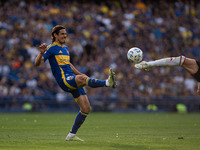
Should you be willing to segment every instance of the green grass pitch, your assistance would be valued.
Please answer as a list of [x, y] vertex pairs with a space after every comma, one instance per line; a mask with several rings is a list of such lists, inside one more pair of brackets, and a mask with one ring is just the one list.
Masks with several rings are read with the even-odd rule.
[[65, 141], [65, 138], [69, 131], [74, 121], [76, 114], [74, 113], [34, 113], [12, 114], [8, 114], [0, 113], [0, 150], [150, 150], [200, 150], [200, 114], [183, 114], [161, 113], [163, 114], [155, 113], [90, 113], [85, 122], [80, 129], [77, 135], [86, 141], [82, 142], [76, 141]]

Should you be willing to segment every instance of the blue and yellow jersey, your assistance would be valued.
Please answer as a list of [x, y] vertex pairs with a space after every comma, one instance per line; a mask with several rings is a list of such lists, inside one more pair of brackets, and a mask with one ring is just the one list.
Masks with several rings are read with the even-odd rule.
[[70, 66], [70, 57], [69, 50], [66, 46], [62, 46], [55, 42], [53, 43], [47, 47], [47, 51], [46, 52], [43, 56], [45, 61], [48, 59], [51, 67], [52, 72], [57, 82], [59, 83], [61, 82], [63, 77], [65, 74], [72, 75], [73, 73], [73, 72]]

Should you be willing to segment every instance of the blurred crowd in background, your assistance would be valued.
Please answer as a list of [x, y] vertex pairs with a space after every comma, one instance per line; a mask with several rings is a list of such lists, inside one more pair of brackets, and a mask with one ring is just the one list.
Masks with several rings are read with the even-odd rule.
[[150, 72], [136, 70], [133, 65], [127, 59], [127, 51], [132, 47], [138, 47], [142, 49], [144, 54], [144, 59], [147, 61], [158, 59], [165, 57], [182, 55], [200, 60], [200, 2], [193, 0], [161, 0], [111, 0], [107, 1], [77, 0], [70, 1], [60, 0], [53, 1], [49, 0], [36, 0], [32, 1], [24, 0], [4, 0], [0, 2], [0, 100], [17, 102], [22, 101], [49, 100], [64, 101], [73, 100], [73, 97], [68, 93], [62, 91], [52, 75], [48, 61], [39, 67], [34, 67], [34, 60], [39, 51], [38, 46], [43, 43], [51, 44], [51, 28], [59, 24], [67, 27], [68, 36], [66, 44], [70, 50], [71, 60], [72, 64], [81, 72], [98, 79], [107, 79], [109, 67], [112, 67], [116, 73], [116, 77], [118, 86], [114, 89], [104, 88], [97, 88], [93, 89], [88, 87], [86, 89], [90, 101], [113, 101], [120, 102], [164, 100], [190, 99], [200, 101], [200, 97], [196, 93], [197, 83], [190, 74], [186, 73], [181, 67], [163, 67], [153, 68]]

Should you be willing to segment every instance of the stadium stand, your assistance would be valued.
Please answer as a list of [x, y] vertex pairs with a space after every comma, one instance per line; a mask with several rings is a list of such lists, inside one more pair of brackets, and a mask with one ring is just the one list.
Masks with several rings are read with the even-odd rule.
[[100, 111], [104, 111], [127, 110], [131, 109], [138, 110], [144, 110], [148, 104], [156, 104], [158, 108], [167, 111], [174, 111], [177, 103], [185, 103], [188, 107], [189, 111], [200, 111], [200, 97], [195, 93], [197, 85], [193, 78], [182, 69], [177, 67], [171, 68], [155, 68], [150, 72], [140, 71], [136, 70], [126, 57], [128, 49], [135, 46], [139, 47], [144, 51], [144, 60], [150, 60], [170, 56], [183, 55], [200, 60], [200, 2], [195, 0], [186, 1], [184, 0], [165, 0], [161, 1], [155, 0], [144, 1], [140, 0], [119, 0], [103, 1], [77, 0], [69, 1], [59, 0], [55, 1], [47, 0], [36, 0], [32, 1], [24, 0], [12, 0], [6, 1], [0, 1], [0, 111], [20, 111], [24, 103], [28, 102], [33, 106], [33, 111], [50, 110], [70, 110], [77, 109], [71, 95], [60, 90], [51, 73], [48, 62], [38, 68], [34, 67], [34, 62], [35, 56], [39, 53], [38, 46], [44, 42], [50, 45], [50, 33], [53, 26], [60, 24], [67, 27], [69, 36], [67, 40], [67, 45], [70, 49], [72, 62], [77, 69], [89, 76], [101, 79], [105, 79], [107, 77], [109, 66], [115, 69], [118, 85], [116, 89], [109, 89], [100, 88], [98, 89], [86, 88], [90, 100], [93, 106], [93, 110]]

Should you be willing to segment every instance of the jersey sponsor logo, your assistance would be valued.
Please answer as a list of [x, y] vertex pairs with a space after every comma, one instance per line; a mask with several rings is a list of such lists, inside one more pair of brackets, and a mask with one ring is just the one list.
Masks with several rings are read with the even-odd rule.
[[71, 80], [75, 77], [72, 76], [69, 76], [65, 79], [67, 80]]
[[65, 65], [70, 64], [70, 57], [67, 55], [55, 55], [56, 60], [59, 66], [60, 65]]

